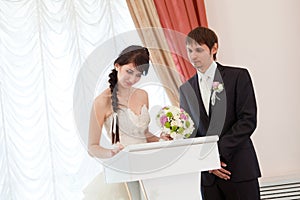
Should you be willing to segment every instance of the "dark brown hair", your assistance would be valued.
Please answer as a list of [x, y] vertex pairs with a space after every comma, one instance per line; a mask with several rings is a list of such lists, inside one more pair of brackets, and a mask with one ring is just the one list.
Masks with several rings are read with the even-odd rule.
[[[141, 46], [135, 45], [131, 45], [126, 48], [122, 51], [118, 57], [114, 62], [114, 65], [119, 64], [120, 66], [125, 65], [131, 63], [133, 63], [138, 71], [140, 71], [143, 75], [147, 75], [148, 74], [149, 64], [149, 52], [147, 48]], [[109, 75], [109, 80], [110, 88], [112, 96], [111, 95], [112, 102], [112, 106], [114, 114], [113, 113], [112, 132], [112, 142], [113, 144], [120, 141], [119, 134], [119, 125], [117, 112], [119, 108], [118, 102], [117, 91], [118, 93], [117, 81], [118, 83], [117, 75], [118, 73], [116, 69], [113, 69], [111, 73]]]
[[[203, 45], [203, 44], [207, 45], [210, 50], [211, 51], [215, 43], [218, 44], [218, 38], [214, 31], [211, 30], [211, 29], [204, 27], [198, 27], [189, 32], [186, 38], [186, 45], [191, 44], [195, 42], [199, 44], [199, 45]], [[216, 60], [216, 54], [217, 54], [216, 52], [213, 56], [214, 60]]]

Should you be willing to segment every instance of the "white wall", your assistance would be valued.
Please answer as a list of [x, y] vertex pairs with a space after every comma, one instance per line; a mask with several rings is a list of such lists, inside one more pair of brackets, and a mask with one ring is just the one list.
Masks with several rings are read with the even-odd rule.
[[263, 175], [263, 177], [267, 177], [285, 176], [293, 174], [300, 174], [300, 91], [299, 87], [300, 63], [299, 65], [300, 52], [299, 48], [300, 44], [300, 0], [253, 0], [249, 1], [233, 0], [224, 1], [216, 0], [205, 0], [207, 14], [209, 27], [217, 32], [220, 42], [220, 47], [218, 57], [219, 63], [241, 66], [248, 68], [252, 76], [256, 93], [258, 105], [258, 127], [253, 137], [254, 143], [258, 154]]

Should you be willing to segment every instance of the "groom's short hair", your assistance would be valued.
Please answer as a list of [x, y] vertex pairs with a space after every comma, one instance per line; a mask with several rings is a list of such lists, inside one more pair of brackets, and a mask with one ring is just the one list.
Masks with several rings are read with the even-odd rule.
[[[203, 44], [207, 45], [211, 51], [215, 43], [218, 45], [218, 38], [214, 31], [208, 28], [199, 26], [201, 27], [198, 27], [189, 32], [186, 38], [186, 45], [191, 44], [195, 42], [199, 44], [199, 45], [203, 45]], [[213, 56], [214, 60], [216, 60], [216, 52]]]

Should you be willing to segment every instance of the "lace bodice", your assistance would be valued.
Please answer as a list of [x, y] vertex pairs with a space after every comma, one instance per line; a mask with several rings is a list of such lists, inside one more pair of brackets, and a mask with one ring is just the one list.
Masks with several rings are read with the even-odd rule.
[[[146, 142], [146, 138], [144, 134], [150, 122], [150, 116], [147, 108], [145, 104], [141, 109], [141, 113], [137, 116], [133, 111], [128, 108], [123, 108], [119, 109], [118, 113], [119, 121], [119, 126], [120, 140], [121, 144], [126, 146], [132, 144], [144, 143]], [[106, 120], [104, 124], [104, 125], [109, 136], [111, 139], [111, 134], [112, 120], [113, 116], [111, 114]]]

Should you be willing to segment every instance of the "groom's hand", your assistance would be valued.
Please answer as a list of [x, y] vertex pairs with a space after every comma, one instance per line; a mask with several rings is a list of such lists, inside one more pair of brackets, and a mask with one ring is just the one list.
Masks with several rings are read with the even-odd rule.
[[221, 168], [219, 169], [213, 170], [209, 170], [209, 173], [212, 173], [220, 178], [225, 180], [229, 180], [230, 178], [231, 172], [223, 168], [224, 167], [228, 166], [223, 162], [221, 160]]

